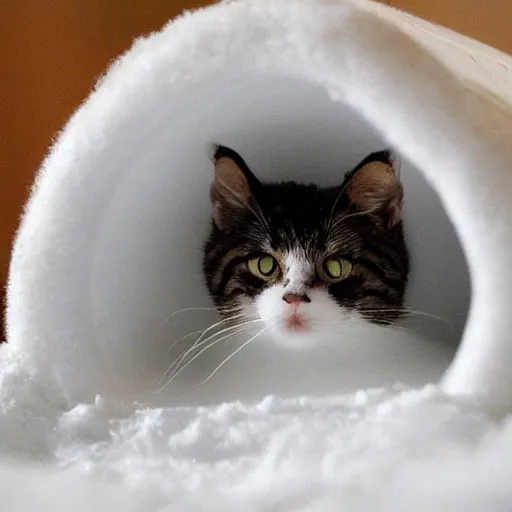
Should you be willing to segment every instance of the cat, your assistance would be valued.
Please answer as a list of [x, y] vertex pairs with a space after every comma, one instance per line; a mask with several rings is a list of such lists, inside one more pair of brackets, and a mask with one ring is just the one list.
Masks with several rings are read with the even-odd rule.
[[260, 182], [237, 151], [218, 144], [213, 154], [214, 176], [210, 190], [212, 213], [211, 230], [204, 247], [203, 269], [207, 288], [221, 316], [235, 326], [260, 322], [272, 341], [280, 345], [300, 349], [316, 347], [321, 339], [334, 344], [345, 326], [392, 326], [402, 313], [410, 265], [402, 218], [404, 194], [390, 150], [371, 153], [340, 180], [340, 185], [326, 188], [293, 182], [269, 183]]

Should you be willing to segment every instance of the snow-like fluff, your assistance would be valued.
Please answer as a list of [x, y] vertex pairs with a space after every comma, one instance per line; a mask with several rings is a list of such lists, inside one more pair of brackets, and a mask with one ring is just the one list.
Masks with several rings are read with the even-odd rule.
[[[67, 411], [43, 406], [44, 398], [33, 399], [32, 403], [12, 401], [9, 415], [3, 415], [0, 424], [3, 433], [10, 432], [6, 442], [24, 438], [22, 424], [38, 441], [39, 463], [27, 462], [35, 444], [17, 445], [18, 461], [0, 465], [3, 510], [86, 510], [109, 511], [118, 506], [127, 511], [338, 511], [416, 511], [463, 512], [479, 511], [508, 512], [512, 501], [512, 422], [490, 416], [473, 404], [456, 401], [432, 386], [418, 391], [398, 389], [362, 391], [342, 397], [282, 399], [270, 396], [251, 404], [238, 402], [199, 408], [152, 408], [115, 402], [98, 396], [93, 403], [80, 404]], [[19, 452], [25, 452], [26, 460], [20, 463]]]

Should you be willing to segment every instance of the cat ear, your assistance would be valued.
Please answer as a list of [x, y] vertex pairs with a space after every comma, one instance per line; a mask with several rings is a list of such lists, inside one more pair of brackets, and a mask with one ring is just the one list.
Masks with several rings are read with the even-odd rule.
[[238, 225], [238, 223], [253, 212], [252, 202], [253, 198], [251, 187], [259, 183], [249, 169], [242, 157], [232, 149], [220, 145], [214, 147], [214, 153], [213, 158], [215, 173], [210, 190], [210, 199], [213, 210], [213, 218], [216, 225], [221, 231], [229, 231]]
[[373, 153], [363, 160], [352, 172], [345, 190], [349, 200], [360, 211], [365, 211], [384, 217], [386, 227], [390, 228], [397, 224], [402, 218], [403, 200], [403, 188], [395, 172], [395, 160], [389, 150]]

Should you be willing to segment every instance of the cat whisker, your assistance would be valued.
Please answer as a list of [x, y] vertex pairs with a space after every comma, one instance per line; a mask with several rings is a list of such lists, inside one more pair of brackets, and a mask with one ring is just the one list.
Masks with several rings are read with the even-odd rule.
[[267, 220], [264, 215], [263, 212], [259, 206], [258, 204], [257, 211], [258, 209], [258, 214], [257, 216], [267, 230], [267, 233], [270, 233], [270, 227]]
[[201, 386], [207, 382], [226, 364], [237, 354], [258, 337], [268, 330], [272, 326], [268, 325], [270, 326], [266, 326], [235, 350], [227, 357], [210, 373], [208, 377], [201, 382], [195, 385], [195, 387]]
[[224, 314], [236, 313], [240, 312], [240, 308], [231, 306], [220, 306], [218, 307], [189, 307], [183, 308], [172, 313], [164, 320], [160, 328], [161, 329], [173, 318], [178, 315], [185, 313], [191, 312], [195, 312], [216, 311], [221, 312]]
[[399, 331], [408, 333], [413, 334], [417, 334], [415, 330], [406, 327], [397, 325], [395, 324], [391, 321], [387, 322], [388, 321], [385, 321], [381, 322], [381, 325], [387, 328], [387, 329]]
[[249, 330], [251, 326], [245, 326], [235, 331], [225, 335], [220, 338], [213, 340], [215, 341], [207, 340], [211, 342], [205, 346], [199, 351], [190, 358], [172, 377], [173, 380], [176, 377], [183, 371], [196, 359], [205, 352], [222, 341], [237, 335], [241, 334], [245, 331]]
[[453, 324], [445, 318], [441, 316], [434, 314], [406, 307], [404, 308], [386, 308], [366, 309], [362, 310], [362, 313], [395, 313], [412, 316], [415, 315], [433, 319], [441, 322], [448, 326], [450, 329], [454, 330]]
[[236, 201], [241, 202], [241, 204], [245, 206], [263, 225], [266, 229], [269, 234], [270, 232], [270, 228], [268, 223], [262, 211], [260, 206], [256, 203], [256, 208], [254, 208], [243, 199], [240, 199], [238, 192], [233, 190], [229, 187], [226, 187], [226, 191], [228, 191]]
[[[186, 363], [181, 366], [183, 360], [180, 360], [176, 366], [177, 361], [173, 361], [169, 367], [161, 378], [153, 392], [157, 394], [165, 390], [180, 373], [193, 361], [194, 357]], [[231, 333], [222, 338], [223, 340], [237, 333]], [[167, 376], [170, 377], [162, 384]], [[212, 347], [216, 342], [215, 341], [211, 343]], [[210, 339], [207, 340], [210, 341]]]
[[212, 311], [216, 311], [216, 308], [212, 307], [186, 307], [188, 308], [183, 308], [172, 313], [163, 321], [160, 327], [161, 330], [171, 319], [180, 314], [187, 312], [195, 312]]
[[453, 324], [447, 319], [444, 317], [436, 314], [425, 312], [420, 310], [416, 310], [411, 308], [403, 308], [403, 312], [406, 314], [411, 315], [423, 316], [429, 318], [437, 320], [443, 323], [449, 327], [453, 330], [454, 328]]
[[[202, 331], [199, 331], [200, 335], [194, 342], [190, 348], [187, 351], [174, 361], [170, 365], [165, 372], [160, 381], [159, 384], [172, 369], [175, 365], [179, 366], [184, 359], [188, 356], [190, 352], [194, 350], [199, 346], [203, 345], [203, 342], [201, 341], [206, 333], [217, 327], [234, 319], [241, 318], [242, 314], [237, 317], [232, 317], [223, 319]], [[225, 331], [229, 329], [230, 330], [237, 326], [229, 326], [206, 338], [206, 342], [214, 336], [218, 335]], [[176, 345], [174, 343], [172, 346]]]
[[[158, 384], [159, 387], [167, 375], [171, 372], [171, 376], [166, 384], [155, 391], [157, 393], [163, 390], [187, 367], [199, 356], [204, 352], [218, 343], [230, 337], [241, 333], [255, 323], [261, 320], [249, 320], [249, 321], [230, 326], [215, 333], [200, 342], [199, 339], [183, 354], [179, 358], [172, 362], [162, 376]], [[185, 363], [185, 360], [193, 351], [201, 349], [188, 360]]]
[[174, 312], [170, 315], [171, 318], [179, 314], [181, 314], [185, 312], [208, 311], [215, 311], [218, 309], [214, 307], [186, 307], [188, 308], [183, 308]]
[[342, 187], [335, 200], [332, 207], [328, 221], [327, 226], [327, 232], [330, 232], [332, 219], [337, 205], [344, 192], [345, 192], [350, 182], [349, 180], [343, 187]]
[[[239, 325], [231, 327], [240, 329], [228, 333], [218, 339], [214, 339], [219, 333], [213, 335], [202, 342], [201, 345], [208, 344], [200, 350], [187, 361], [183, 364], [183, 357], [173, 371], [167, 382], [154, 392], [158, 393], [162, 391], [173, 381], [192, 363], [202, 354], [206, 351], [224, 340], [242, 333], [251, 327], [243, 324], [241, 328]], [[159, 382], [160, 384], [168, 373], [169, 369]], [[194, 349], [201, 348], [198, 346], [193, 346]], [[222, 332], [227, 332], [227, 329]]]
[[195, 335], [199, 335], [203, 332], [202, 330], [198, 330], [187, 334], [183, 336], [174, 342], [173, 342], [169, 348], [169, 352], [171, 352], [174, 347], [180, 343], [180, 342], [185, 340], [186, 339]]
[[[200, 340], [202, 336], [203, 336], [212, 329], [227, 322], [229, 319], [225, 318], [209, 327], [207, 329], [196, 331], [192, 333], [189, 333], [171, 344], [169, 351], [170, 351], [180, 342], [184, 339], [191, 336], [195, 334], [199, 334], [198, 340], [197, 338], [192, 345], [181, 357], [181, 358], [185, 357], [190, 351], [194, 349], [194, 348]], [[170, 366], [167, 368], [159, 382], [158, 386], [168, 373], [178, 361], [181, 361], [181, 359], [177, 359], [172, 362]]]
[[338, 219], [335, 220], [329, 228], [329, 233], [332, 235], [331, 231], [337, 226], [344, 221], [349, 218], [351, 218], [359, 216], [368, 215], [377, 211], [379, 207], [373, 207], [373, 208], [357, 212], [347, 214], [342, 216]]
[[199, 343], [208, 332], [215, 328], [231, 322], [233, 322], [241, 318], [244, 318], [244, 316], [241, 312], [240, 314], [223, 318], [219, 321], [213, 324], [204, 330], [200, 337], [196, 340], [194, 344], [195, 344]]

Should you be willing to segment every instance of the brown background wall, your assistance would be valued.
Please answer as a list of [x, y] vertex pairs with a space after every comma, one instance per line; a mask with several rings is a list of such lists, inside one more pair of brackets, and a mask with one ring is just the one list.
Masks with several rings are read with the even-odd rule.
[[[43, 158], [52, 139], [71, 113], [87, 95], [95, 79], [105, 68], [109, 61], [129, 46], [134, 37], [158, 29], [169, 19], [183, 10], [213, 2], [206, 0], [140, 0], [136, 2], [120, 0], [4, 0], [0, 4], [0, 286], [6, 281], [10, 248], [14, 232], [35, 171]], [[459, 31], [512, 54], [512, 0], [389, 0], [384, 2]]]

